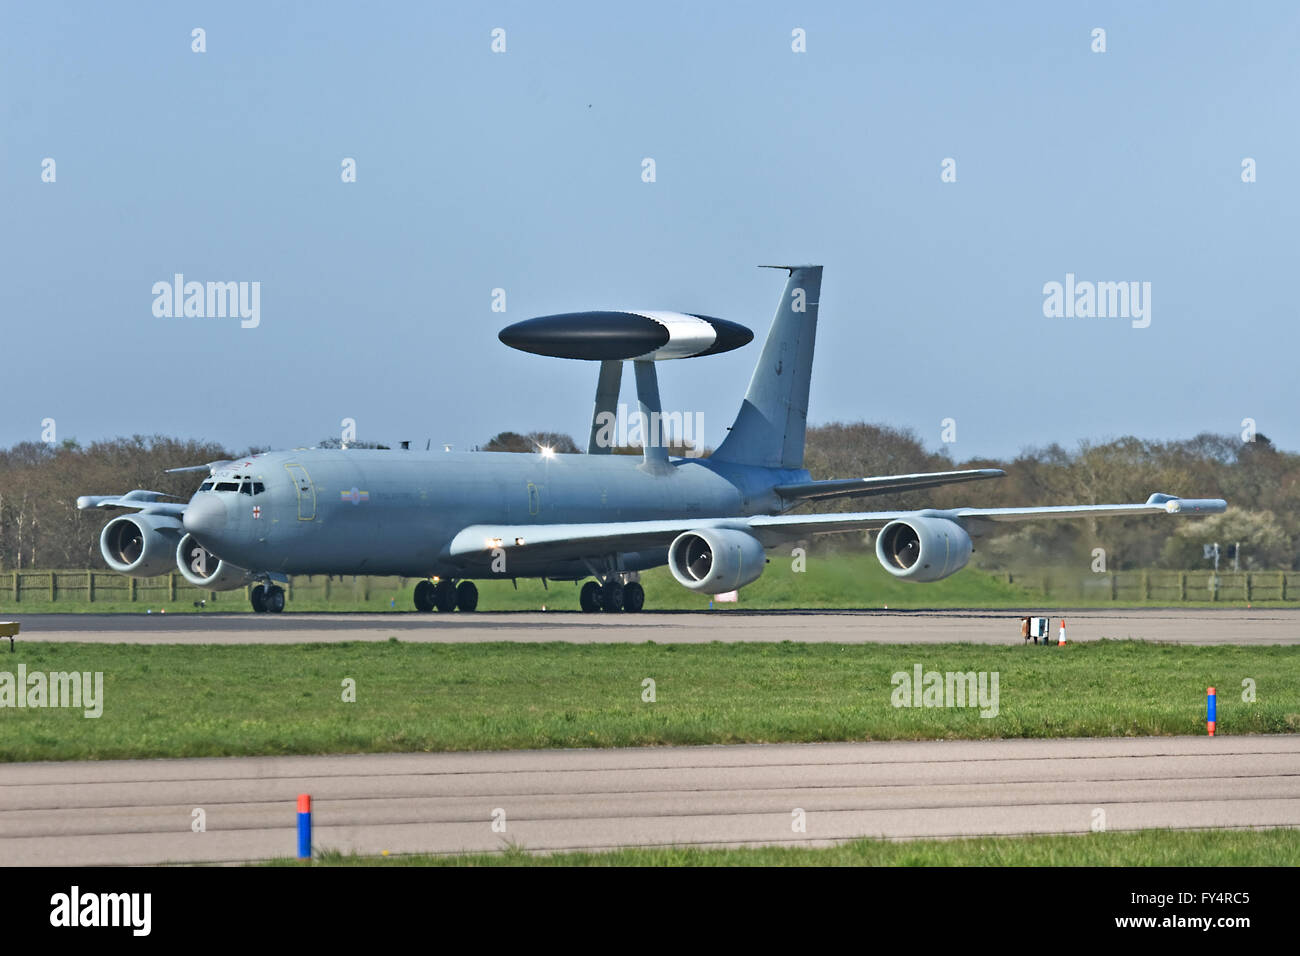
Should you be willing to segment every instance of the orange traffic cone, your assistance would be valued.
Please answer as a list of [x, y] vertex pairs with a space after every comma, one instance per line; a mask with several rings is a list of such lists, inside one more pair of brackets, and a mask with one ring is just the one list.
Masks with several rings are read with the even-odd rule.
[[1058, 646], [1065, 646], [1067, 642], [1066, 639], [1066, 627], [1065, 620], [1061, 619], [1058, 638]]

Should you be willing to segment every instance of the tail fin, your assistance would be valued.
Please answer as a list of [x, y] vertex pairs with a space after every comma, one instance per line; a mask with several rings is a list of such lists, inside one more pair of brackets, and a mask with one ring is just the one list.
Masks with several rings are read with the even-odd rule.
[[795, 469], [802, 468], [811, 370], [814, 352], [822, 266], [779, 266], [789, 270], [789, 278], [741, 408], [726, 437], [711, 457], [718, 460], [764, 467]]

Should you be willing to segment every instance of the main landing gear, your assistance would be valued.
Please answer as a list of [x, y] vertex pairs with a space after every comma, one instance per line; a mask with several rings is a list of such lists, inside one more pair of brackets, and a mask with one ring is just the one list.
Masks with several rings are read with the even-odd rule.
[[268, 585], [258, 584], [250, 590], [250, 602], [253, 610], [258, 613], [279, 613], [283, 611], [285, 606], [285, 594], [283, 589], [277, 585]]
[[610, 612], [638, 612], [643, 609], [645, 597], [644, 590], [637, 580], [629, 580], [624, 583], [620, 576], [610, 576], [602, 583], [595, 581], [589, 581], [584, 584], [580, 592], [580, 604], [583, 611], [589, 613], [601, 611]]
[[457, 584], [449, 580], [432, 581], [423, 579], [416, 586], [414, 592], [414, 601], [417, 611], [428, 612], [435, 610], [446, 612], [451, 612], [458, 609], [467, 612], [475, 611], [478, 603], [478, 591], [472, 581], [462, 581]]

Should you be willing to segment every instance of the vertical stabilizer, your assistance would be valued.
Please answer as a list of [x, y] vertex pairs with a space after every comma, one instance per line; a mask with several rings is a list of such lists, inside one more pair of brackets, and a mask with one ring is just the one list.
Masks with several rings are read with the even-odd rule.
[[802, 468], [811, 370], [814, 352], [822, 266], [779, 266], [789, 270], [789, 278], [741, 408], [727, 436], [711, 457], [718, 460], [764, 467], [795, 469]]

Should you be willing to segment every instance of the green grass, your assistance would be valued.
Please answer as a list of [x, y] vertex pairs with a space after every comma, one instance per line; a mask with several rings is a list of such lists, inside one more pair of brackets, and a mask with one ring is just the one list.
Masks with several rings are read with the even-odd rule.
[[1300, 859], [1300, 829], [1279, 828], [1249, 831], [1181, 831], [1156, 829], [1071, 835], [997, 837], [896, 842], [865, 838], [826, 848], [762, 847], [732, 849], [668, 848], [629, 848], [603, 852], [528, 853], [526, 848], [512, 847], [500, 853], [364, 856], [326, 850], [310, 863], [284, 858], [260, 865], [393, 866], [479, 867], [484, 866], [1050, 866], [1295, 866]]
[[[1039, 608], [1088, 607], [1111, 608], [1169, 606], [1192, 608], [1246, 607], [1238, 593], [1214, 603], [1207, 600], [1115, 600], [1079, 597], [1061, 586], [1046, 594], [1040, 587], [1007, 582], [1004, 575], [968, 568], [943, 581], [925, 584], [902, 581], [886, 573], [871, 552], [814, 552], [802, 572], [794, 572], [790, 558], [775, 550], [761, 578], [741, 590], [738, 603], [718, 603], [717, 609], [862, 608]], [[194, 600], [208, 599], [207, 611], [249, 611], [244, 589], [210, 596], [186, 587], [179, 588], [176, 602], [166, 601], [167, 589], [141, 590], [135, 603], [125, 599], [126, 589], [98, 586], [94, 603], [85, 600], [85, 592], [69, 590], [52, 602], [46, 588], [33, 586], [15, 603], [9, 591], [0, 590], [0, 617], [8, 614], [145, 612], [166, 609], [168, 613], [194, 613]], [[330, 599], [325, 599], [323, 580], [317, 577], [308, 588], [301, 578], [288, 604], [288, 611], [412, 611], [415, 579], [370, 578], [370, 600], [363, 600], [365, 581], [349, 579], [332, 582]], [[545, 588], [539, 580], [520, 579], [517, 590], [509, 581], [478, 581], [481, 611], [579, 610], [579, 587], [569, 582], [554, 582]], [[710, 607], [710, 598], [682, 588], [665, 568], [656, 568], [642, 575], [649, 610], [704, 610]], [[1299, 602], [1254, 600], [1252, 604], [1276, 607], [1297, 607]], [[1059, 580], [1073, 585], [1082, 575], [1058, 571]]]
[[[246, 646], [23, 643], [1, 659], [0, 671], [103, 671], [105, 704], [99, 720], [69, 709], [0, 709], [0, 761], [673, 745], [779, 741], [1121, 736], [1204, 733], [1205, 687], [1218, 686], [1221, 734], [1300, 732], [1300, 646], [1242, 647], [1150, 644], [1138, 641], [1097, 641], [1066, 646], [758, 644], [405, 644], [391, 641]], [[999, 672], [1000, 713], [986, 720], [972, 708], [895, 708], [890, 675], [918, 664], [926, 670]], [[1257, 682], [1257, 703], [1240, 700], [1245, 677]], [[642, 702], [643, 679], [656, 680], [657, 702]], [[356, 680], [356, 703], [342, 701], [343, 679]]]

